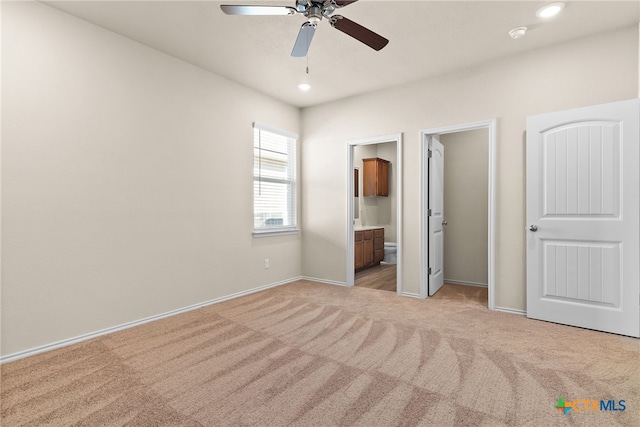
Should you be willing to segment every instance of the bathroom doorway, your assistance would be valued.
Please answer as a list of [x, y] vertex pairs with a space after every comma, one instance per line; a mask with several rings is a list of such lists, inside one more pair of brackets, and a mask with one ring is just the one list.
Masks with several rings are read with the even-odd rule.
[[348, 141], [347, 237], [347, 286], [359, 286], [402, 293], [401, 274], [401, 217], [402, 134], [384, 136]]

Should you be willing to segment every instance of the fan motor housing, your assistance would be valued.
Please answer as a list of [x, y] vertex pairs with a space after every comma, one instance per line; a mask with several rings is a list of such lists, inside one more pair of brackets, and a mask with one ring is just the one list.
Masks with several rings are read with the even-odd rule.
[[333, 1], [329, 0], [321, 1], [298, 0], [296, 4], [296, 9], [298, 13], [302, 14], [308, 18], [310, 22], [314, 24], [320, 21], [323, 17], [327, 17], [332, 14], [335, 10], [335, 6]]

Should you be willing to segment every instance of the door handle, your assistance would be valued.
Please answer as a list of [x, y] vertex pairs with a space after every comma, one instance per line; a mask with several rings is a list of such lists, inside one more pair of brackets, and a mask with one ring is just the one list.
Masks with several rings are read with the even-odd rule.
[[442, 223], [443, 226], [445, 226], [449, 223], [448, 222], [443, 220]]
[[538, 229], [537, 225], [530, 225], [529, 228], [530, 231], [534, 232], [538, 231]]

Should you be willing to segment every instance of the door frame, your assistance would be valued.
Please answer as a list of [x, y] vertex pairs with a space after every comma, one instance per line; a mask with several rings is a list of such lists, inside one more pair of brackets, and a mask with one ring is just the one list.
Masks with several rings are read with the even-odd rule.
[[429, 279], [428, 270], [428, 195], [429, 187], [427, 182], [428, 174], [428, 157], [429, 142], [432, 136], [482, 129], [488, 129], [488, 141], [489, 146], [488, 163], [488, 283], [488, 306], [489, 310], [495, 310], [495, 219], [496, 205], [495, 201], [496, 151], [496, 119], [466, 123], [449, 126], [420, 130], [420, 211], [419, 215], [420, 255], [420, 291], [419, 295], [420, 299], [428, 298], [428, 284]]
[[385, 135], [374, 137], [351, 140], [347, 141], [347, 197], [346, 224], [346, 281], [347, 287], [353, 287], [355, 284], [355, 271], [354, 212], [354, 207], [353, 198], [355, 197], [354, 190], [354, 150], [355, 146], [366, 145], [372, 145], [392, 142], [396, 142], [396, 156], [395, 163], [392, 163], [395, 169], [396, 181], [395, 189], [396, 195], [397, 268], [396, 281], [397, 295], [403, 295], [402, 288], [402, 176], [402, 149], [403, 133], [397, 133], [395, 134]]

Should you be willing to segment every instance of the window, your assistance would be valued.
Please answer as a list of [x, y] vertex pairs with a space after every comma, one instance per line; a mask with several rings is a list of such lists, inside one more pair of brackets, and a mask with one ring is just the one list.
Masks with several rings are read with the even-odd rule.
[[296, 232], [297, 228], [296, 199], [296, 147], [297, 135], [270, 127], [254, 122], [254, 235], [261, 235]]

